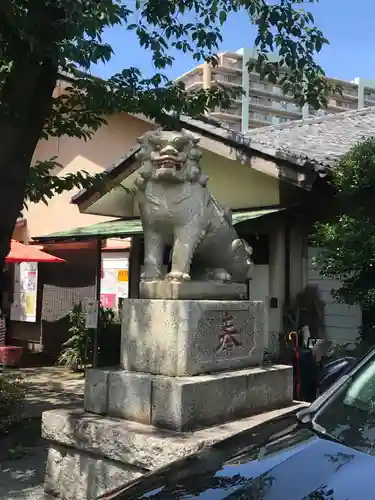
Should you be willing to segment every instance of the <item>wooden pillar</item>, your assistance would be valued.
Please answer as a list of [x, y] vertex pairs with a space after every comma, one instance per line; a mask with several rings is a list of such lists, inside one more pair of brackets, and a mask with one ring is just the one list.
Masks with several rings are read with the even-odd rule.
[[269, 286], [270, 291], [269, 310], [269, 331], [271, 335], [277, 335], [283, 332], [283, 308], [285, 299], [286, 279], [286, 265], [285, 225], [277, 224], [270, 235], [270, 254], [269, 277], [270, 281]]
[[140, 277], [141, 261], [142, 239], [142, 235], [134, 235], [131, 240], [131, 246], [129, 258], [129, 298], [139, 298], [139, 287]]
[[290, 293], [291, 299], [294, 299], [299, 292], [304, 288], [303, 258], [304, 250], [304, 242], [303, 231], [300, 226], [295, 225], [291, 228], [290, 239], [290, 257], [289, 255], [290, 262], [289, 266], [290, 272]]

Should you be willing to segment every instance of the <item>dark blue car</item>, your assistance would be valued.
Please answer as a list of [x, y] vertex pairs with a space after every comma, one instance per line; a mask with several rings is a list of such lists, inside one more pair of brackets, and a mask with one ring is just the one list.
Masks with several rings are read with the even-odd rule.
[[110, 500], [194, 500], [375, 500], [375, 352], [371, 352], [347, 371], [348, 364], [341, 363], [341, 370], [336, 371], [336, 376], [341, 375], [320, 397], [307, 408], [266, 422], [219, 443], [203, 452], [176, 462], [158, 471], [146, 475], [111, 494], [101, 497]]

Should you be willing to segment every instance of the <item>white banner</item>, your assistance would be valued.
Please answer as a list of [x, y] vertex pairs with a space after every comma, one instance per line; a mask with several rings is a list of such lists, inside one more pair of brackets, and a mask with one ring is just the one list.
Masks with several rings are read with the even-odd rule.
[[36, 262], [23, 262], [18, 264], [14, 264], [14, 287], [13, 302], [11, 306], [11, 320], [15, 321], [32, 322], [36, 322], [37, 300], [38, 265]]

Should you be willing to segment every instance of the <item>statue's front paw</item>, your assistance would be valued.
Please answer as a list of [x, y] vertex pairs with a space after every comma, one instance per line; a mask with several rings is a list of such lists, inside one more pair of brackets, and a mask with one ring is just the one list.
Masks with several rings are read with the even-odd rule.
[[172, 271], [166, 275], [166, 279], [170, 281], [179, 282], [189, 281], [191, 278], [189, 274], [180, 272]]
[[232, 280], [232, 276], [225, 270], [223, 269], [218, 269], [213, 271], [213, 277], [214, 281], [218, 281], [224, 283], [229, 282]]

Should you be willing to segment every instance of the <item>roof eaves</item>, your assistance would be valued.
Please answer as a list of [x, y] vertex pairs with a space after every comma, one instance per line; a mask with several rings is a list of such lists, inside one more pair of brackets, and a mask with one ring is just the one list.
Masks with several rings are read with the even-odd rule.
[[[204, 133], [205, 132], [214, 136], [216, 140], [222, 141], [224, 138], [233, 142], [233, 131], [224, 128], [220, 126], [213, 125], [212, 123], [183, 116], [180, 120], [182, 126], [185, 124], [189, 129], [193, 128]], [[110, 166], [102, 172], [108, 176], [108, 180], [115, 180], [124, 170], [128, 166], [135, 160], [135, 156], [141, 147], [137, 146], [133, 148], [123, 157], [117, 163]], [[86, 200], [97, 191], [94, 187], [91, 189], [82, 189], [71, 198], [71, 203], [76, 204], [81, 203]], [[243, 135], [241, 141], [236, 140], [238, 146], [242, 145], [244, 137]], [[146, 118], [149, 123], [156, 124], [153, 120]], [[133, 115], [138, 118], [145, 119], [142, 115]], [[235, 135], [239, 135], [238, 133], [234, 133]]]
[[[210, 120], [192, 118], [185, 116], [180, 116], [180, 122], [183, 127], [194, 133], [211, 136], [212, 139], [221, 142], [250, 156], [254, 153], [258, 153], [262, 155], [286, 162], [299, 168], [316, 169], [321, 170], [325, 166], [314, 163], [309, 158], [296, 156], [282, 150], [254, 140], [252, 137], [215, 124]], [[141, 147], [138, 146], [134, 148], [117, 163], [104, 170], [104, 174], [108, 175], [108, 180], [114, 180], [135, 160], [135, 156]], [[94, 187], [93, 189], [82, 189], [77, 194], [72, 197], [71, 202], [75, 204], [82, 203], [97, 191]], [[143, 120], [145, 118], [141, 115], [133, 115]], [[148, 122], [155, 124], [153, 120], [147, 119]]]
[[[129, 152], [116, 163], [106, 168], [103, 172], [108, 178], [108, 181], [115, 180], [122, 171], [136, 159], [136, 154], [140, 151], [140, 146], [133, 147]], [[82, 189], [71, 198], [70, 203], [77, 204], [84, 201], [98, 190], [94, 187], [89, 189]]]

